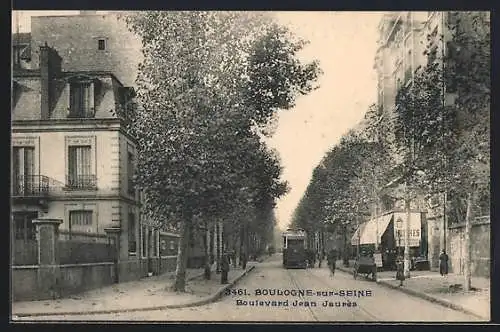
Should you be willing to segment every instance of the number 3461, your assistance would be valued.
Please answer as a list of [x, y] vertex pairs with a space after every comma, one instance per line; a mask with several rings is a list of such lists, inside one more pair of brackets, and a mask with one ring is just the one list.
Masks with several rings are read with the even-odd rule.
[[225, 295], [238, 295], [240, 296], [244, 295], [248, 295], [248, 293], [246, 289], [228, 289], [225, 291]]

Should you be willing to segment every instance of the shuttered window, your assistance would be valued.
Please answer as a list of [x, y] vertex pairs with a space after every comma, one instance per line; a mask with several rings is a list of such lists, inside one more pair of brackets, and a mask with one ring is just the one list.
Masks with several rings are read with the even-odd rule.
[[95, 176], [92, 172], [91, 146], [70, 146], [68, 153], [68, 187], [79, 188], [83, 189], [86, 188], [91, 188], [95, 186]]
[[91, 226], [93, 222], [93, 211], [89, 210], [78, 210], [74, 211], [70, 211], [69, 216], [71, 226]]
[[91, 90], [92, 86], [91, 83], [83, 82], [85, 83], [72, 83], [70, 86], [70, 117], [83, 118], [92, 117], [93, 115], [91, 102], [93, 95]]
[[13, 173], [13, 184], [14, 194], [29, 194], [36, 185], [36, 181], [37, 179], [34, 173], [35, 165], [34, 159], [35, 151], [34, 147], [13, 147], [13, 165], [12, 169]]

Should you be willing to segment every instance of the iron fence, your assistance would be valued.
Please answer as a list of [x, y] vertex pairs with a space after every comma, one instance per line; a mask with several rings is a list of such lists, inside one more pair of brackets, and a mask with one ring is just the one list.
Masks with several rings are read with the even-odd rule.
[[31, 239], [16, 239], [13, 241], [12, 256], [13, 259], [12, 264], [17, 266], [22, 265], [38, 265], [38, 245], [37, 240]]
[[112, 240], [105, 235], [92, 233], [74, 232], [62, 231], [59, 235], [59, 260], [60, 264], [72, 264], [91, 263], [114, 262], [116, 258], [116, 244], [112, 242]]

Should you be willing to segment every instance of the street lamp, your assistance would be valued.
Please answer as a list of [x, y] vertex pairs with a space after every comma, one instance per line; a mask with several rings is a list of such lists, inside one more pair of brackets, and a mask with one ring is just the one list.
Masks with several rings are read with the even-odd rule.
[[397, 228], [398, 246], [397, 251], [398, 257], [401, 253], [401, 236], [402, 222], [403, 222], [401, 218], [398, 218], [396, 221]]

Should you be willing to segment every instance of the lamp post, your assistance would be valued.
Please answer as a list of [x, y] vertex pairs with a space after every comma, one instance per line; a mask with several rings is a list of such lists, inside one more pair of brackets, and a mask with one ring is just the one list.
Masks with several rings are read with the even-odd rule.
[[396, 220], [397, 228], [398, 245], [397, 252], [398, 257], [401, 253], [401, 234], [402, 224], [402, 220], [403, 219], [399, 218]]

